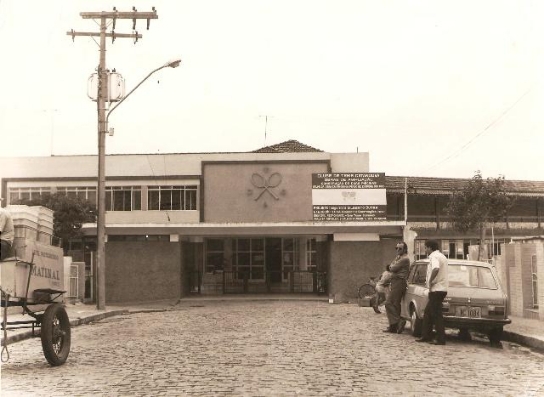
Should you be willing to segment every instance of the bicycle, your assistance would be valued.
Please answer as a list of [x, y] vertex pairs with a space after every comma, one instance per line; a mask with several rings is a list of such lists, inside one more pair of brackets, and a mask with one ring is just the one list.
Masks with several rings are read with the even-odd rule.
[[370, 277], [368, 282], [363, 284], [358, 287], [358, 299], [369, 299], [370, 305], [377, 314], [381, 314], [380, 306], [382, 306], [385, 301], [385, 293], [381, 293], [376, 290], [376, 283], [377, 285], [376, 277]]

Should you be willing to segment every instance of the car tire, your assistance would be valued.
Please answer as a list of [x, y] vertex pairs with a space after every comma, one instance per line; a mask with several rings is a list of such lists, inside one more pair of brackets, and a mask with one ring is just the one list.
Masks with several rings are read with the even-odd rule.
[[461, 328], [459, 329], [458, 338], [459, 340], [468, 342], [472, 340], [472, 337], [468, 329], [469, 328]]
[[488, 331], [488, 336], [490, 343], [492, 347], [502, 348], [502, 344], [501, 342], [503, 330], [503, 327], [498, 327], [492, 329]]
[[420, 337], [422, 333], [422, 321], [417, 315], [415, 308], [412, 308], [411, 313], [410, 328], [411, 334], [415, 337]]

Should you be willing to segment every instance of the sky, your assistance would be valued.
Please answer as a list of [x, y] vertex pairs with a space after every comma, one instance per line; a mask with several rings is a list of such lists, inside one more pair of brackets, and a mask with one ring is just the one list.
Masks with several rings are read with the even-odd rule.
[[[0, 48], [3, 55], [0, 65], [0, 157], [97, 154], [97, 107], [87, 95], [89, 77], [99, 65], [99, 45], [92, 38], [67, 36], [68, 30], [99, 32], [97, 22], [81, 18], [80, 12], [130, 11], [135, 3], [139, 11], [149, 11], [155, 5], [159, 17], [147, 31], [145, 21], [137, 21], [136, 30], [144, 36], [135, 44], [132, 39], [107, 40], [106, 65], [124, 76], [127, 94], [152, 71], [171, 60], [182, 58], [180, 68], [165, 68], [153, 74], [111, 114], [108, 125], [116, 131], [106, 139], [106, 154], [146, 153], [245, 152], [292, 139], [330, 153], [370, 152], [370, 171], [399, 176], [471, 178], [477, 170], [486, 178], [502, 176], [516, 180], [544, 180], [544, 22], [544, 2], [537, 0], [389, 0], [140, 0], [136, 1], [68, 0], [0, 0]], [[118, 20], [115, 33], [132, 33], [132, 21]]]

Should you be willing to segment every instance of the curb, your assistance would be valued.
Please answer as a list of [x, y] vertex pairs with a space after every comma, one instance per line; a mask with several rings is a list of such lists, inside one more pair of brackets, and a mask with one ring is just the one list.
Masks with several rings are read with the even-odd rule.
[[[107, 318], [120, 315], [143, 313], [165, 312], [173, 310], [173, 307], [169, 308], [143, 309], [125, 309], [113, 310], [81, 317], [70, 320], [71, 327], [87, 324]], [[532, 348], [542, 353], [544, 352], [544, 340], [537, 338], [505, 330], [502, 336], [502, 341], [506, 341], [515, 343]], [[23, 331], [7, 337], [7, 343], [8, 345], [13, 343], [39, 336], [40, 334], [40, 327], [35, 327], [34, 336], [32, 330]], [[217, 298], [208, 300], [209, 301], [225, 301]], [[255, 299], [256, 302], [263, 299]], [[199, 301], [206, 301], [205, 299]], [[3, 338], [1, 340], [3, 344]]]
[[[70, 320], [70, 324], [71, 328], [77, 326], [110, 317], [129, 313], [129, 310], [115, 310], [107, 312], [95, 314]], [[39, 336], [41, 327], [35, 327], [34, 334], [32, 330], [28, 330], [21, 332], [19, 332], [13, 335], [9, 335], [6, 339], [7, 344], [9, 344]], [[3, 344], [3, 337], [2, 342]]]
[[[12, 343], [32, 338], [34, 336], [31, 330], [21, 332], [14, 335], [8, 336], [6, 340], [7, 340], [7, 345], [11, 344]], [[37, 336], [40, 334], [37, 332], [37, 328], [36, 327], [35, 336]], [[3, 337], [2, 339], [2, 345], [4, 342]]]
[[148, 313], [163, 312], [171, 311], [172, 309], [173, 308], [169, 308], [167, 309], [128, 309], [126, 312], [129, 314]]
[[99, 313], [88, 316], [82, 317], [77, 318], [69, 321], [72, 328], [73, 327], [84, 324], [87, 324], [91, 322], [98, 321], [110, 317], [119, 315], [128, 314], [130, 310], [123, 309], [125, 310], [116, 310]]
[[538, 350], [540, 352], [544, 352], [544, 341], [537, 338], [519, 334], [514, 332], [508, 331], [503, 331], [503, 336], [502, 340], [512, 342]]
[[[241, 298], [221, 297], [200, 297], [196, 298], [181, 299], [176, 303], [171, 306], [176, 307], [182, 303], [184, 304], [196, 302], [250, 302], [273, 301], [273, 302], [280, 301], [302, 301], [325, 302], [329, 303], [329, 297], [310, 297], [306, 298], [302, 297], [293, 298], [277, 297], [279, 298], [267, 297], [247, 297]], [[337, 303], [344, 303], [348, 304], [353, 302], [334, 302]]]

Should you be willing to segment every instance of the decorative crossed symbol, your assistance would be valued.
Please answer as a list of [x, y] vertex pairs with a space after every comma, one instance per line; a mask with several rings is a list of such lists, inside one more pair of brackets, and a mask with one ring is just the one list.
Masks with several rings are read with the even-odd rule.
[[265, 192], [268, 192], [275, 200], [279, 200], [279, 197], [270, 189], [276, 187], [280, 185], [282, 181], [282, 176], [278, 173], [273, 173], [267, 178], [257, 173], [253, 173], [251, 177], [251, 182], [253, 186], [262, 190], [259, 195], [255, 199], [256, 202]]

